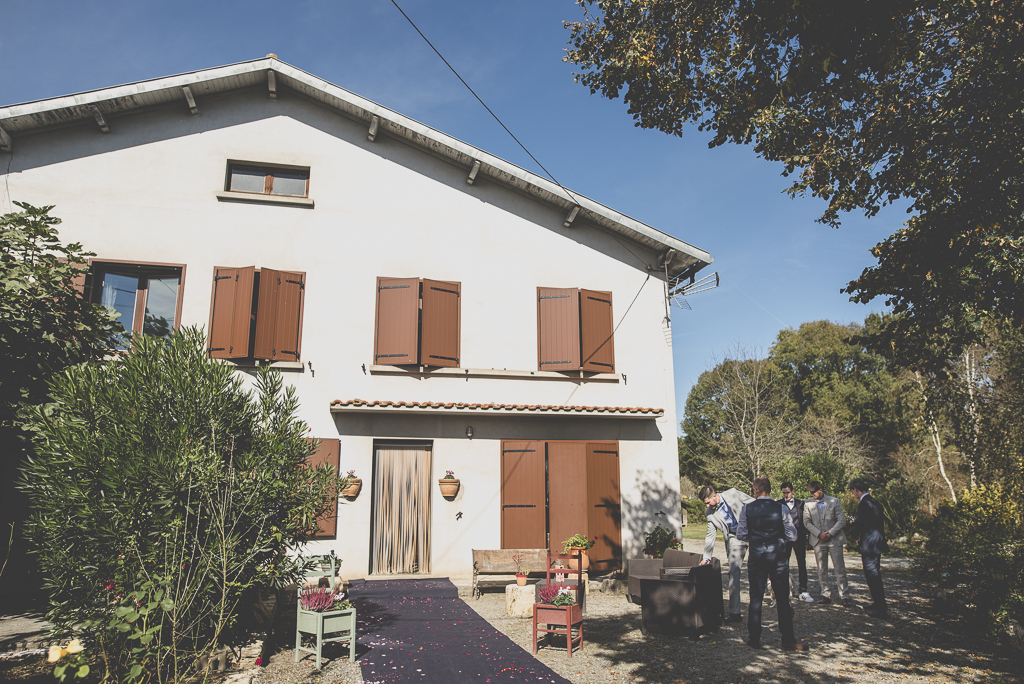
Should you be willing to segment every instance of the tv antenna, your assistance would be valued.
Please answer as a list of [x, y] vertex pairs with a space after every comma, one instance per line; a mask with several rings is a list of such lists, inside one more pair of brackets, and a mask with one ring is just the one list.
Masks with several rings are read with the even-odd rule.
[[669, 280], [667, 287], [667, 297], [671, 306], [675, 306], [683, 310], [693, 310], [685, 297], [719, 287], [720, 281], [719, 275], [716, 271], [697, 280], [693, 275], [688, 276], [683, 274]]

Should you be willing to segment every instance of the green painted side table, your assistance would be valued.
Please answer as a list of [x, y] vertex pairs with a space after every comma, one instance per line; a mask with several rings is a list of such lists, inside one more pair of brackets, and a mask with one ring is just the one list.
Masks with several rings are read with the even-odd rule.
[[[318, 612], [303, 610], [300, 601], [297, 606], [297, 620], [295, 662], [299, 661], [301, 651], [316, 655], [316, 669], [321, 669], [322, 648], [324, 643], [349, 641], [349, 660], [353, 663], [355, 659], [356, 637], [356, 623], [357, 613], [355, 608], [335, 611]], [[303, 634], [316, 637], [316, 648], [304, 648], [301, 643]]]

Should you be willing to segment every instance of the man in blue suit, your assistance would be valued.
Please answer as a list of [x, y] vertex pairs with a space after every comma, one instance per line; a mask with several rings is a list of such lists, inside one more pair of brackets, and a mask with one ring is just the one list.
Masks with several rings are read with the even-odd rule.
[[860, 477], [849, 482], [848, 489], [859, 502], [856, 515], [855, 532], [862, 559], [866, 582], [872, 598], [873, 604], [864, 608], [872, 617], [887, 618], [887, 609], [883, 583], [880, 571], [880, 555], [889, 551], [884, 532], [884, 515], [879, 503], [870, 495], [868, 483]]
[[759, 649], [762, 630], [761, 621], [762, 606], [766, 585], [770, 579], [775, 590], [779, 629], [782, 637], [782, 650], [805, 651], [807, 646], [797, 641], [794, 634], [793, 613], [789, 593], [789, 572], [787, 542], [796, 542], [797, 532], [787, 507], [770, 498], [771, 486], [769, 478], [760, 477], [753, 480], [753, 493], [757, 498], [743, 507], [738, 524], [737, 539], [749, 544], [749, 555], [747, 563], [750, 601], [748, 611], [749, 646]]

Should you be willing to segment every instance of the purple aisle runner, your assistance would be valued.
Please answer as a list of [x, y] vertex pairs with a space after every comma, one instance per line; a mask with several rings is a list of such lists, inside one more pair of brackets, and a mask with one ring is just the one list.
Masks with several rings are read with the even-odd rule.
[[388, 684], [400, 682], [422, 682], [430, 684], [447, 684], [501, 682], [528, 682], [568, 684], [566, 680], [541, 663], [492, 626], [458, 598], [457, 588], [447, 579], [389, 580], [353, 581], [350, 594], [358, 612], [358, 639], [362, 676], [367, 684]]

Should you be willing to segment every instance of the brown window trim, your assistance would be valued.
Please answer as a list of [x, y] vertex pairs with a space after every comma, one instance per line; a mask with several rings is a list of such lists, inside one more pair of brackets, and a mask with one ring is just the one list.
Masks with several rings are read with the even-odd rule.
[[[181, 325], [181, 317], [186, 276], [186, 264], [103, 258], [89, 258], [87, 261], [89, 282], [87, 286], [89, 300], [94, 302], [97, 298], [97, 291], [92, 281], [97, 270], [105, 270], [103, 266], [109, 264], [115, 267], [120, 266], [129, 266], [138, 267], [142, 273], [149, 267], [153, 270], [162, 269], [173, 270], [180, 269], [179, 283], [175, 306], [175, 322], [173, 327], [175, 331], [179, 330]], [[136, 304], [135, 318], [133, 322], [133, 329], [142, 329], [142, 318], [145, 308]]]
[[[224, 188], [224, 192], [232, 196], [236, 195], [243, 196], [263, 196], [279, 198], [283, 200], [302, 198], [308, 199], [309, 195], [310, 173], [310, 167], [281, 164], [271, 164], [239, 160], [228, 160]], [[303, 195], [273, 194], [274, 171], [305, 172], [305, 191]], [[232, 174], [235, 169], [264, 172], [264, 188], [261, 192], [231, 190], [231, 184]]]

